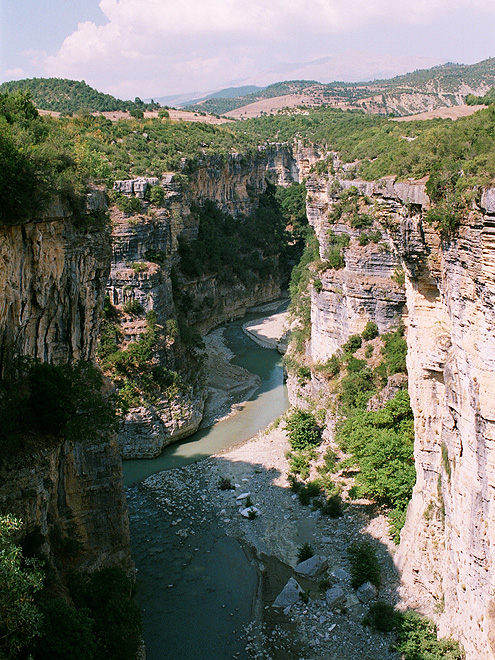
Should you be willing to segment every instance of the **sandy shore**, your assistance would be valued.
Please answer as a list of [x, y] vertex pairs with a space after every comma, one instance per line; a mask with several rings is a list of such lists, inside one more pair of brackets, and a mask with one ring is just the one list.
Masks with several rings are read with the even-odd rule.
[[287, 328], [288, 316], [288, 312], [280, 312], [266, 317], [245, 323], [242, 327], [245, 333], [255, 342], [262, 346], [270, 348], [278, 348]]

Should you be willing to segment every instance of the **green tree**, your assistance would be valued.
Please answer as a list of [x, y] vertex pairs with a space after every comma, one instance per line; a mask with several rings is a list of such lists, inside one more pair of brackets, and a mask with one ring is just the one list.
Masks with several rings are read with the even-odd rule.
[[318, 445], [321, 441], [321, 428], [317, 425], [316, 420], [313, 414], [296, 408], [287, 418], [285, 427], [288, 432], [290, 445], [293, 450], [303, 450], [311, 446]]
[[5, 660], [14, 660], [21, 657], [22, 653], [40, 632], [42, 621], [42, 616], [34, 601], [34, 594], [42, 588], [43, 576], [40, 565], [36, 560], [23, 558], [20, 547], [15, 543], [15, 534], [23, 527], [20, 521], [11, 516], [0, 516], [0, 659]]

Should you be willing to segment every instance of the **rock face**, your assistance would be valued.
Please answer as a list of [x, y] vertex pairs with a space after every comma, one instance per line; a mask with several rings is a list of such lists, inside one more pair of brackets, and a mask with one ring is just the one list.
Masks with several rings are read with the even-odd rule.
[[59, 208], [57, 217], [10, 227], [0, 227], [0, 257], [2, 265], [0, 274], [0, 374], [7, 374], [12, 359], [18, 355], [31, 355], [40, 359], [57, 363], [80, 359], [89, 360], [94, 353], [99, 333], [100, 316], [105, 290], [103, 284], [108, 276], [110, 264], [110, 246], [109, 235], [106, 229], [85, 235], [76, 231], [65, 210]]
[[[438, 617], [440, 633], [453, 635], [461, 640], [470, 659], [494, 657], [495, 649], [492, 640], [495, 622], [491, 614], [493, 610], [494, 516], [493, 495], [495, 412], [493, 395], [495, 385], [494, 284], [493, 255], [494, 217], [480, 209], [474, 209], [454, 239], [439, 241], [438, 236], [418, 223], [402, 227], [398, 246], [403, 249], [403, 258], [412, 275], [407, 282], [409, 319], [408, 328], [408, 365], [411, 401], [415, 416], [415, 456], [417, 480], [402, 537], [399, 557], [404, 581], [417, 594], [424, 608], [444, 610]], [[417, 248], [410, 254], [407, 245], [423, 246], [423, 254]], [[492, 190], [485, 193], [485, 199], [493, 196]]]
[[[222, 323], [243, 316], [248, 308], [281, 297], [281, 281], [273, 276], [250, 286], [222, 282], [218, 276], [208, 274], [197, 277], [180, 276], [173, 284], [174, 268], [179, 260], [179, 241], [189, 242], [197, 238], [199, 226], [198, 218], [191, 210], [193, 206], [212, 200], [221, 209], [235, 217], [249, 214], [256, 208], [260, 194], [267, 189], [267, 177], [285, 186], [298, 178], [298, 165], [288, 145], [274, 145], [259, 149], [251, 158], [233, 154], [227, 157], [215, 156], [206, 157], [191, 174], [165, 174], [160, 181], [143, 179], [115, 182], [115, 189], [125, 195], [143, 198], [148, 185], [162, 185], [165, 197], [159, 208], [147, 209], [146, 203], [141, 214], [128, 218], [116, 209], [112, 211], [113, 227], [113, 249], [112, 266], [108, 284], [108, 294], [113, 305], [122, 306], [131, 301], [138, 301], [146, 313], [154, 309], [159, 326], [177, 323], [177, 295], [189, 303], [181, 309], [188, 326], [203, 334]], [[152, 405], [131, 410], [126, 417], [119, 439], [123, 458], [137, 458], [157, 456], [165, 446], [196, 431], [202, 420], [207, 393], [204, 382], [196, 382], [189, 391], [162, 397]], [[160, 364], [170, 369], [175, 369], [183, 349], [179, 340], [168, 345], [159, 355]], [[128, 323], [122, 328], [127, 342], [137, 340], [144, 328], [135, 323]]]
[[[54, 363], [93, 359], [98, 337], [106, 282], [110, 268], [110, 239], [108, 229], [102, 227], [87, 231], [77, 230], [77, 223], [68, 210], [55, 205], [43, 219], [0, 229], [0, 251], [2, 262], [0, 273], [0, 365], [5, 378], [15, 357], [29, 355]], [[78, 567], [93, 569], [116, 564], [128, 571], [131, 567], [127, 513], [122, 486], [122, 467], [115, 439], [111, 438], [95, 445], [64, 442], [29, 451], [20, 457], [2, 456], [0, 471], [0, 513], [12, 513], [22, 519], [33, 547], [43, 550], [53, 568]], [[89, 198], [89, 209], [105, 211], [104, 198], [97, 190]]]
[[[350, 233], [351, 241], [344, 253], [345, 267], [319, 274], [320, 281], [311, 294], [311, 330], [310, 357], [315, 361], [326, 361], [352, 334], [361, 332], [367, 320], [374, 320], [383, 333], [401, 318], [405, 321], [408, 352], [409, 391], [415, 420], [415, 458], [417, 479], [397, 557], [409, 604], [436, 619], [441, 636], [451, 635], [464, 645], [468, 660], [495, 658], [495, 607], [493, 570], [495, 539], [494, 479], [495, 469], [495, 278], [495, 189], [484, 190], [479, 207], [474, 207], [454, 238], [443, 237], [423, 220], [429, 204], [423, 181], [398, 183], [391, 177], [375, 182], [347, 181], [340, 175], [339, 187], [355, 187], [374, 201], [374, 225], [383, 233], [379, 245], [359, 246], [350, 227], [331, 225], [335, 234]], [[322, 258], [328, 247], [328, 213], [333, 209], [332, 182], [312, 175], [308, 180], [308, 216], [318, 236]], [[405, 280], [405, 288], [396, 284], [397, 268]], [[316, 379], [310, 385], [319, 388]]]
[[338, 236], [347, 235], [351, 240], [344, 253], [345, 265], [342, 269], [328, 269], [318, 275], [319, 287], [313, 287], [311, 294], [311, 340], [310, 351], [313, 361], [324, 362], [340, 348], [351, 335], [361, 333], [369, 320], [376, 323], [381, 334], [395, 327], [402, 316], [405, 302], [405, 289], [392, 279], [400, 264], [392, 242], [380, 224], [376, 222], [370, 229], [381, 231], [382, 237], [378, 243], [371, 242], [364, 246], [359, 244], [360, 231], [351, 229], [347, 224], [330, 224], [329, 214], [335, 203], [339, 189], [354, 185], [364, 194], [374, 197], [381, 206], [383, 214], [397, 213], [401, 205], [392, 185], [390, 191], [384, 186], [363, 182], [338, 180], [337, 193], [333, 192], [336, 183], [313, 174], [306, 182], [308, 191], [307, 210], [309, 222], [314, 228], [318, 239], [321, 257], [325, 259], [329, 246], [329, 231]]
[[129, 572], [133, 568], [130, 556], [127, 508], [122, 483], [122, 465], [115, 438], [100, 444], [64, 443], [56, 447], [34, 452], [0, 468], [0, 512], [13, 514], [24, 521], [27, 537], [35, 550], [41, 550], [49, 565], [58, 570], [69, 567], [94, 570], [108, 566], [118, 566]]

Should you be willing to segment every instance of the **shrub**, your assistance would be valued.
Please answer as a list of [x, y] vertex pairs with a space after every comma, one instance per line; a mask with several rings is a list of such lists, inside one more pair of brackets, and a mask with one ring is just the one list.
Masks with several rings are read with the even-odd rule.
[[165, 108], [161, 108], [158, 112], [158, 117], [161, 119], [166, 119], [170, 118], [170, 113]]
[[296, 475], [300, 475], [303, 480], [309, 476], [310, 468], [310, 459], [308, 455], [303, 452], [298, 452], [294, 453], [289, 453], [289, 469], [292, 474]]
[[431, 660], [464, 660], [465, 656], [461, 646], [458, 642], [451, 639], [437, 639], [437, 631], [434, 622], [421, 616], [413, 611], [409, 611], [396, 617], [396, 633], [397, 637], [396, 650], [403, 655], [404, 660], [416, 660], [420, 659]]
[[133, 262], [131, 266], [135, 273], [139, 274], [140, 273], [147, 272], [148, 270], [148, 264], [144, 262]]
[[33, 560], [23, 558], [20, 547], [14, 543], [14, 538], [23, 523], [11, 516], [0, 516], [0, 657], [8, 660], [23, 657], [27, 657], [24, 653], [28, 644], [39, 634], [42, 626], [42, 616], [34, 601], [34, 595], [42, 588], [43, 578], [39, 565]]
[[334, 378], [340, 373], [341, 363], [341, 358], [338, 354], [334, 353], [325, 363], [317, 366], [316, 371], [321, 374], [327, 378]]
[[89, 609], [85, 608], [77, 609], [69, 605], [63, 599], [55, 599], [44, 602], [40, 607], [43, 617], [43, 627], [42, 634], [36, 645], [35, 658], [49, 658], [55, 660], [94, 660], [97, 647], [95, 642], [93, 630], [94, 622]]
[[314, 551], [311, 545], [307, 542], [306, 541], [298, 550], [297, 555], [298, 561], [299, 563], [304, 561], [314, 556]]
[[298, 492], [298, 497], [301, 504], [305, 506], [309, 505], [312, 500], [321, 494], [321, 485], [316, 481], [312, 481], [305, 485], [301, 486]]
[[370, 582], [378, 588], [380, 585], [381, 573], [375, 549], [371, 543], [367, 541], [353, 542], [346, 551], [349, 559], [351, 571], [351, 583], [353, 588], [356, 589], [366, 582]]
[[396, 331], [382, 336], [384, 343], [384, 347], [382, 348], [382, 352], [387, 369], [388, 376], [397, 373], [407, 373], [406, 361], [407, 349], [407, 341], [403, 338], [404, 330], [403, 326], [400, 326]]
[[340, 518], [343, 514], [342, 500], [339, 494], [335, 494], [328, 498], [322, 508], [322, 513], [332, 518]]
[[393, 606], [382, 601], [379, 601], [371, 605], [366, 616], [363, 620], [363, 623], [381, 632], [390, 632], [396, 629], [398, 621], [398, 616]]
[[369, 341], [377, 337], [379, 333], [377, 324], [372, 321], [368, 321], [361, 335], [362, 339], [365, 341]]
[[32, 434], [40, 440], [40, 436], [91, 442], [105, 440], [116, 427], [116, 418], [112, 399], [105, 398], [102, 394], [103, 381], [101, 372], [93, 365], [82, 361], [73, 364], [57, 365], [48, 364], [32, 358], [22, 358], [17, 361], [12, 379], [2, 383], [0, 394], [0, 450], [8, 449], [12, 451], [15, 439], [19, 437], [21, 444]]
[[362, 344], [362, 340], [361, 336], [356, 334], [357, 335], [351, 335], [347, 341], [342, 347], [342, 350], [345, 352], [353, 353], [360, 348]]
[[321, 429], [317, 424], [314, 415], [311, 413], [297, 409], [295, 409], [286, 419], [285, 427], [288, 432], [289, 442], [293, 450], [303, 450], [309, 447], [319, 444], [321, 440]]
[[150, 186], [147, 190], [147, 197], [151, 203], [157, 206], [161, 205], [164, 199], [165, 195], [165, 191], [163, 187], [159, 185], [154, 186]]
[[219, 480], [218, 484], [218, 488], [221, 490], [232, 490], [235, 488], [232, 484], [230, 479], [226, 477], [221, 477]]
[[142, 203], [140, 199], [136, 197], [127, 197], [122, 195], [117, 197], [116, 203], [118, 207], [121, 211], [127, 215], [131, 215], [136, 214], [142, 211]]
[[123, 311], [128, 314], [135, 315], [139, 315], [144, 313], [144, 309], [141, 303], [134, 299], [127, 302], [123, 305]]

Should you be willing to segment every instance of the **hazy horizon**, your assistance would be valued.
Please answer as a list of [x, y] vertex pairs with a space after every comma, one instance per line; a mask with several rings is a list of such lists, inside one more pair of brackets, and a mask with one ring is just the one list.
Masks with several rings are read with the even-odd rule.
[[0, 81], [37, 77], [56, 77], [84, 80], [93, 87], [121, 98], [154, 98], [184, 94], [202, 94], [231, 86], [251, 84], [262, 86], [278, 81], [296, 78], [352, 82], [388, 77], [447, 62], [470, 64], [490, 58], [495, 28], [495, 4], [490, 0], [398, 0], [393, 5], [383, 0], [310, 0], [302, 5], [294, 0], [274, 0], [269, 6], [261, 0], [253, 0], [247, 5], [239, 0], [185, 0], [180, 4], [167, 0], [83, 0], [76, 4], [53, 0], [41, 0], [35, 4], [28, 0], [7, 0], [1, 5]]

